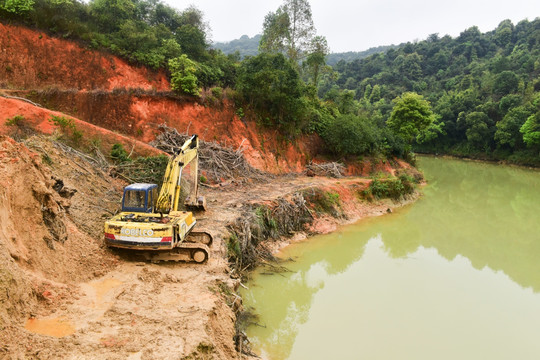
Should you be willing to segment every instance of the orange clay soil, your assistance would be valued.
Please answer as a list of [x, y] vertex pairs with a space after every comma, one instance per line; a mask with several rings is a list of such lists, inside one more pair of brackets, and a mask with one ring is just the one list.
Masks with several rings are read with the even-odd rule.
[[42, 89], [50, 87], [58, 87], [66, 89], [91, 90], [95, 89], [110, 90], [117, 88], [124, 88], [135, 87], [149, 90], [166, 91], [170, 90], [169, 84], [164, 72], [155, 72], [142, 67], [134, 67], [129, 65], [123, 60], [111, 55], [82, 47], [74, 42], [51, 37], [41, 31], [28, 29], [28, 28], [0, 23], [0, 80], [0, 86], [4, 88], [19, 89]]
[[[0, 135], [8, 135], [16, 137], [23, 137], [29, 133], [35, 132], [50, 135], [56, 132], [59, 136], [60, 128], [51, 121], [52, 116], [64, 117], [72, 120], [76, 130], [82, 133], [81, 143], [88, 145], [94, 143], [99, 146], [104, 153], [108, 154], [115, 143], [121, 143], [130, 152], [132, 148], [135, 155], [145, 156], [162, 154], [162, 152], [143, 142], [85, 122], [62, 113], [41, 108], [20, 100], [4, 98], [0, 96]], [[8, 119], [12, 119], [17, 116], [21, 116], [24, 118], [15, 125], [7, 125]]]

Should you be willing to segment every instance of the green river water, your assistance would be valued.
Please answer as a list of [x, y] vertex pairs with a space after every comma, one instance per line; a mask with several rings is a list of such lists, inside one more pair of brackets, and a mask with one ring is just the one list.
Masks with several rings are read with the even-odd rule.
[[456, 160], [421, 158], [419, 164], [428, 181], [423, 197], [415, 203], [384, 216], [366, 219], [330, 235], [318, 236], [286, 248], [279, 256], [296, 260], [285, 264], [292, 272], [269, 275], [262, 270], [254, 276], [243, 293], [244, 305], [259, 314], [258, 324], [248, 327], [248, 335], [255, 351], [265, 359], [507, 359], [540, 359], [540, 172], [511, 167]]

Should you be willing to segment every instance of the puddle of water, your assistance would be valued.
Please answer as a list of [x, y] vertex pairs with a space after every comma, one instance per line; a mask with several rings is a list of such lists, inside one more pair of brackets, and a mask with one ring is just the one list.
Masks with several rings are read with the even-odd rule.
[[71, 335], [76, 331], [75, 327], [70, 322], [63, 318], [41, 319], [31, 318], [26, 321], [25, 329], [33, 333], [59, 338]]
[[112, 278], [108, 278], [110, 279], [105, 279], [101, 281], [95, 282], [90, 283], [89, 285], [93, 287], [95, 291], [96, 295], [96, 302], [102, 302], [104, 296], [111, 290], [123, 284], [123, 282], [119, 280]]

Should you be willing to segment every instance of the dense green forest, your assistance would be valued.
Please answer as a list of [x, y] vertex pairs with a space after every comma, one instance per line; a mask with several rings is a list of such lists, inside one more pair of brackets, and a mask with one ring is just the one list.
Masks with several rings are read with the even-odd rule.
[[92, 0], [88, 3], [72, 0], [0, 0], [0, 19], [4, 22], [20, 24], [44, 30], [56, 36], [77, 41], [91, 48], [108, 51], [126, 58], [134, 64], [168, 71], [172, 89], [179, 94], [204, 101], [203, 97], [214, 99], [219, 98], [229, 100], [237, 109], [238, 114], [257, 121], [260, 125], [279, 129], [283, 141], [293, 141], [300, 134], [318, 132], [328, 145], [328, 153], [341, 156], [356, 155], [384, 155], [407, 156], [408, 143], [399, 135], [388, 128], [383, 123], [360, 117], [348, 91], [336, 90], [338, 94], [328, 101], [317, 97], [317, 87], [323, 78], [332, 79], [335, 74], [325, 61], [329, 51], [325, 37], [317, 35], [311, 14], [311, 8], [308, 0], [284, 0], [283, 4], [265, 17], [257, 55], [242, 59], [236, 54], [227, 55], [210, 46], [209, 27], [204, 20], [204, 14], [193, 6], [183, 10], [174, 9], [158, 0]]
[[389, 49], [399, 47], [396, 45], [383, 45], [381, 46], [373, 47], [363, 51], [353, 51], [338, 53], [330, 53], [327, 57], [327, 64], [331, 66], [335, 66], [338, 62], [342, 61], [349, 62], [365, 58], [371, 55], [381, 53], [386, 51]]
[[423, 95], [430, 103], [436, 115], [436, 119], [430, 130], [415, 139], [415, 149], [422, 151], [492, 159], [503, 159], [526, 164], [540, 164], [539, 154], [540, 144], [540, 18], [533, 21], [524, 20], [515, 25], [509, 20], [502, 21], [494, 31], [481, 33], [476, 26], [465, 30], [456, 38], [434, 34], [424, 41], [404, 44], [398, 48], [360, 60], [338, 63], [334, 68], [339, 74], [338, 80], [325, 82], [321, 90], [322, 96], [331, 97], [334, 92], [352, 91], [361, 111], [366, 112], [369, 117], [382, 117], [386, 122], [392, 111], [392, 100], [405, 92], [414, 92]]
[[375, 48], [373, 55], [352, 61], [341, 60], [333, 68], [327, 64], [329, 50], [325, 37], [316, 33], [309, 2], [305, 0], [284, 0], [282, 5], [265, 17], [256, 55], [241, 58], [238, 53], [228, 54], [211, 46], [209, 27], [202, 12], [193, 6], [179, 11], [157, 0], [92, 0], [88, 3], [72, 0], [0, 0], [0, 20], [42, 29], [54, 35], [79, 42], [91, 48], [112, 52], [136, 64], [167, 71], [173, 91], [198, 101], [205, 97], [226, 99], [237, 108], [237, 114], [253, 119], [263, 126], [278, 128], [284, 141], [290, 141], [301, 134], [317, 132], [326, 143], [328, 154], [334, 157], [393, 156], [408, 158], [411, 150], [508, 160], [520, 163], [540, 165], [540, 20], [522, 21], [516, 25], [506, 20], [493, 31], [483, 34], [475, 27], [466, 30], [457, 38], [433, 36], [424, 41], [387, 48]]

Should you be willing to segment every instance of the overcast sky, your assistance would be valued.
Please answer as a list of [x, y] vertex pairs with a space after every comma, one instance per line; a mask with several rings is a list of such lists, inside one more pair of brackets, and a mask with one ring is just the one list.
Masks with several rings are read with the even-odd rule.
[[[325, 36], [332, 52], [361, 51], [375, 46], [397, 44], [408, 41], [423, 40], [430, 34], [437, 33], [441, 36], [448, 34], [454, 37], [459, 35], [461, 31], [475, 25], [483, 32], [493, 30], [503, 19], [510, 19], [515, 24], [524, 19], [533, 20], [540, 15], [540, 0], [352, 0], [310, 0], [314, 23], [318, 35]], [[262, 25], [265, 17], [270, 11], [274, 11], [283, 4], [283, 0], [163, 0], [180, 11], [192, 4], [202, 11], [212, 30], [212, 41], [225, 42], [239, 38], [243, 35], [253, 36], [262, 33]]]

